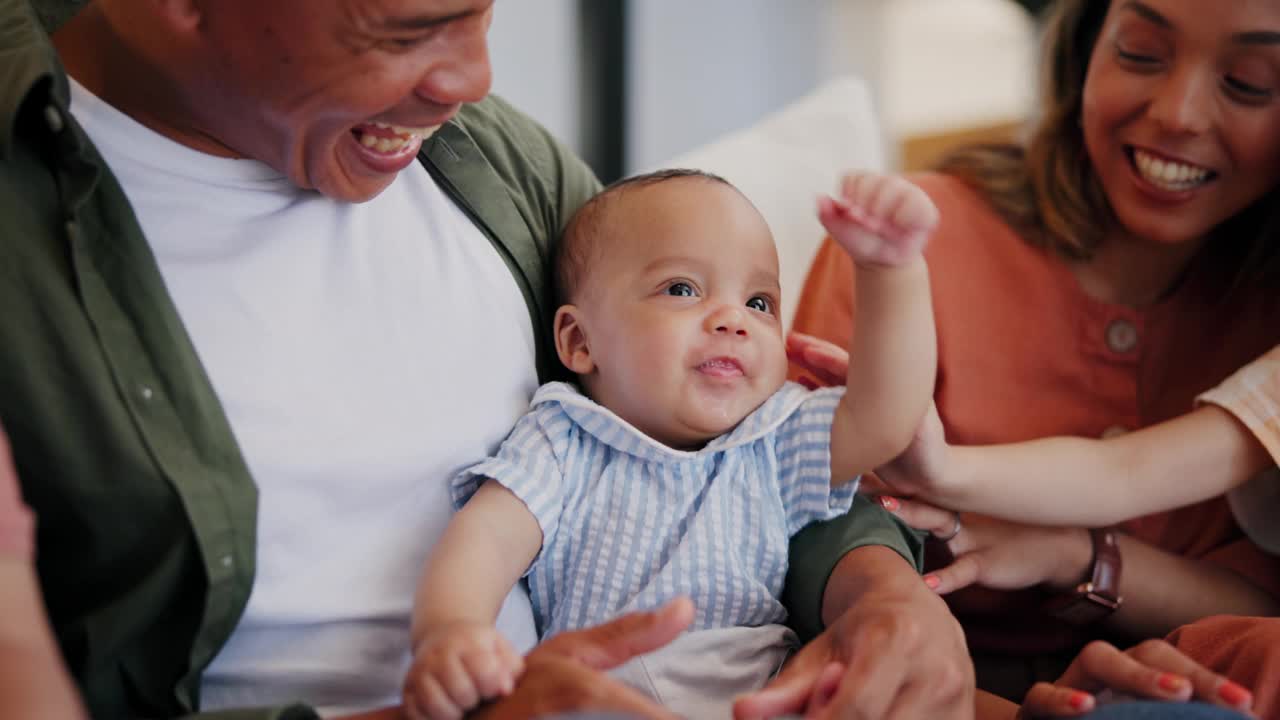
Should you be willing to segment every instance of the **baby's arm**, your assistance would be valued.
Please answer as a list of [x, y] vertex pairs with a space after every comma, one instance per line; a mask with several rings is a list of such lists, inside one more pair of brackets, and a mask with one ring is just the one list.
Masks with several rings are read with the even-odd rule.
[[1027, 523], [1074, 526], [1103, 526], [1205, 500], [1222, 494], [1275, 463], [1259, 440], [1234, 416], [1217, 406], [1204, 406], [1186, 415], [1116, 437], [1101, 439], [1057, 437], [1005, 445], [950, 448], [944, 479], [928, 498], [944, 506], [960, 510], [970, 510]]
[[932, 398], [936, 371], [936, 344], [927, 268], [921, 252], [938, 219], [938, 211], [923, 190], [901, 177], [854, 172], [844, 179], [840, 199], [824, 198], [819, 201], [819, 217], [834, 239], [853, 257], [856, 275], [854, 332], [847, 375], [847, 391], [834, 417], [831, 442], [833, 484], [848, 481], [889, 461], [907, 447]]
[[458, 718], [481, 701], [509, 693], [523, 669], [523, 660], [493, 626], [504, 599], [539, 551], [543, 537], [538, 522], [521, 500], [500, 484], [488, 479], [456, 514], [433, 549], [418, 588], [411, 629], [414, 660], [404, 686], [404, 710], [413, 720]]

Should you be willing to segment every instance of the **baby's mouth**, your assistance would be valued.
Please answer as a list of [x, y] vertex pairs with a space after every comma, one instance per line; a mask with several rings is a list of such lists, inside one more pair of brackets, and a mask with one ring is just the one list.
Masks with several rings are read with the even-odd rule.
[[729, 357], [718, 357], [707, 360], [698, 365], [696, 369], [700, 372], [715, 377], [735, 377], [743, 375], [744, 371], [741, 364], [737, 359]]
[[354, 127], [351, 131], [356, 140], [364, 147], [374, 152], [389, 155], [397, 155], [414, 146], [433, 131], [433, 127], [414, 128], [379, 122], [367, 122]]

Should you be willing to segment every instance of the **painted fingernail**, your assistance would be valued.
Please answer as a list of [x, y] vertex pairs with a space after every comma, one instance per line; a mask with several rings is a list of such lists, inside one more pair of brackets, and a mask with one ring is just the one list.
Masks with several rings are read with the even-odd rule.
[[1069, 700], [1069, 704], [1073, 710], [1081, 712], [1091, 710], [1094, 704], [1094, 700], [1093, 696], [1084, 692], [1076, 691], [1071, 694]]
[[1158, 679], [1158, 684], [1161, 689], [1171, 692], [1178, 692], [1188, 685], [1188, 680], [1181, 676], [1169, 673], [1162, 673]]
[[930, 574], [923, 577], [924, 583], [932, 590], [937, 590], [941, 583], [940, 579], [936, 575]]
[[900, 504], [898, 500], [891, 496], [880, 496], [880, 504], [887, 510], [891, 512], [896, 512], [900, 508]]
[[1252, 695], [1250, 691], [1238, 684], [1228, 680], [1221, 685], [1218, 690], [1219, 697], [1231, 705], [1239, 707], [1251, 704], [1252, 700]]

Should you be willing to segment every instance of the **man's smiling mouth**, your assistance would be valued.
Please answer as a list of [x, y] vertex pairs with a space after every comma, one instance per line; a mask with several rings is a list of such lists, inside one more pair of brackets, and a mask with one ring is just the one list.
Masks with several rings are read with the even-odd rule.
[[362, 146], [375, 152], [391, 155], [397, 155], [414, 146], [433, 131], [435, 127], [408, 127], [379, 122], [367, 122], [352, 128], [351, 132]]

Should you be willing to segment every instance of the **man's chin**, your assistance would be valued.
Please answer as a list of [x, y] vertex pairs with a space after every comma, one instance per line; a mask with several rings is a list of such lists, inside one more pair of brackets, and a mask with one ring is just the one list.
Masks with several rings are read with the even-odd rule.
[[315, 188], [319, 193], [335, 201], [349, 203], [362, 203], [372, 200], [388, 188], [395, 180], [395, 174], [376, 179], [371, 178], [358, 182], [320, 183]]

